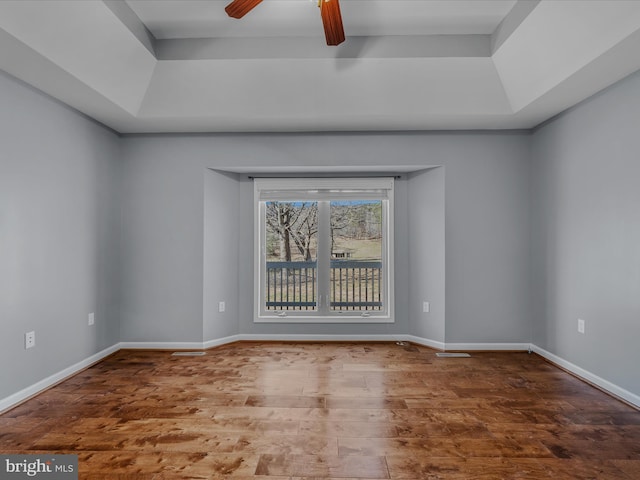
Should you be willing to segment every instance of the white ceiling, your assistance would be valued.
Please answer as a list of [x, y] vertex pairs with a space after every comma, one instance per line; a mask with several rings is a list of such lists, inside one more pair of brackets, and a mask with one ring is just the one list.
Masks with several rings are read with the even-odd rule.
[[[128, 4], [157, 39], [237, 37], [292, 36], [314, 36], [322, 38], [322, 30], [317, 0], [266, 0], [240, 21], [228, 17], [223, 9], [231, 0], [190, 1], [169, 1], [127, 0]], [[515, 4], [516, 0], [462, 0], [450, 1], [392, 0], [341, 0], [341, 11], [346, 30], [350, 36], [381, 35], [487, 34], [491, 34]]]
[[228, 18], [223, 9], [230, 0], [0, 0], [0, 68], [120, 132], [330, 131], [530, 128], [640, 68], [640, 0], [340, 0], [347, 41], [336, 47], [326, 46], [316, 0], [265, 0], [241, 20]]

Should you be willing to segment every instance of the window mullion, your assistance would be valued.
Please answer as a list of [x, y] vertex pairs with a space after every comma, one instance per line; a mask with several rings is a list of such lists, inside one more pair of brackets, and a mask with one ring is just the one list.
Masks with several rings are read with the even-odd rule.
[[318, 235], [317, 258], [317, 264], [318, 272], [317, 276], [318, 282], [317, 286], [318, 292], [318, 311], [320, 315], [326, 315], [330, 313], [330, 271], [331, 249], [330, 214], [330, 201], [318, 201]]

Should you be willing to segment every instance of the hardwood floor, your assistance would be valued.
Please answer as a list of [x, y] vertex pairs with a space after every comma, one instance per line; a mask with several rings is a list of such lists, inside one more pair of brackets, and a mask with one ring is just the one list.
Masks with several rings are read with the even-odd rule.
[[431, 349], [413, 345], [399, 346], [394, 343], [236, 343], [207, 351], [202, 357], [177, 357], [162, 351], [122, 351], [8, 412], [0, 417], [0, 453], [77, 453], [81, 479], [114, 479], [261, 478], [274, 480], [299, 478], [430, 479], [602, 479], [631, 480], [640, 478], [640, 412], [547, 363], [534, 353], [472, 353], [471, 358], [437, 358]]

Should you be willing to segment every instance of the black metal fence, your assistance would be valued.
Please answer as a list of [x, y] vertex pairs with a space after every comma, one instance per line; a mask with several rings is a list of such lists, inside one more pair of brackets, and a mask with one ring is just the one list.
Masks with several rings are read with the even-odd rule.
[[[382, 310], [382, 262], [376, 261], [341, 260], [331, 260], [330, 277], [330, 309], [342, 311], [351, 310]], [[306, 262], [302, 261], [282, 262], [266, 262], [266, 310], [317, 310], [316, 292], [317, 276], [317, 262]]]

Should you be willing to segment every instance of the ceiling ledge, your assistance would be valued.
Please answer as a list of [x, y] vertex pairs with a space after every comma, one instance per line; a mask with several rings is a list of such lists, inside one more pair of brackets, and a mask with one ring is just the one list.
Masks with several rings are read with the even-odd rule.
[[518, 0], [518, 1], [498, 26], [491, 36], [491, 50], [494, 54], [502, 45], [517, 29], [520, 25], [538, 5], [541, 0]]
[[[56, 65], [90, 89], [95, 91], [129, 113], [136, 115], [142, 101], [155, 67], [156, 59], [122, 22], [105, 3], [97, 1], [68, 1], [63, 3], [48, 1], [6, 1], [0, 1], [0, 28], [20, 42], [22, 46], [12, 41], [13, 54], [19, 56], [19, 50], [31, 50]], [[31, 84], [39, 83], [40, 78], [18, 77]]]
[[531, 128], [526, 119], [514, 119], [509, 115], [452, 115], [423, 113], [406, 115], [371, 115], [321, 116], [278, 117], [258, 118], [251, 116], [231, 116], [181, 117], [177, 119], [172, 117], [140, 118], [133, 127], [119, 130], [124, 134], [152, 134], [159, 133], [176, 134], [221, 133], [294, 133], [343, 132], [395, 132], [458, 131], [527, 130]]
[[324, 37], [253, 37], [243, 38], [231, 37], [160, 40], [156, 42], [156, 54], [158, 60], [165, 60], [266, 59], [307, 59], [330, 58], [404, 58], [489, 57], [491, 53], [491, 37], [487, 35], [405, 35], [401, 36], [349, 36], [344, 43], [335, 48], [327, 48]]
[[211, 169], [216, 172], [246, 175], [251, 178], [256, 177], [276, 177], [281, 178], [286, 177], [293, 178], [301, 176], [334, 177], [345, 177], [366, 175], [367, 176], [393, 176], [419, 172], [436, 168], [440, 165], [346, 165], [338, 166], [316, 165], [310, 166], [291, 165], [287, 166], [224, 166]]
[[125, 1], [119, 0], [102, 0], [103, 2], [123, 24], [151, 54], [155, 56], [155, 47], [156, 39], [139, 18], [137, 15]]
[[123, 109], [112, 101], [73, 76], [59, 66], [32, 49], [27, 47], [12, 36], [0, 29], [0, 65], [5, 72], [45, 93], [90, 117], [117, 131], [124, 125], [132, 126], [135, 122], [135, 117], [129, 112]]
[[[583, 2], [540, 1], [536, 6], [494, 53], [492, 57], [514, 113], [518, 112], [545, 95], [620, 44], [640, 28], [640, 1], [595, 0]], [[584, 81], [591, 81], [585, 76]]]
[[592, 96], [594, 92], [598, 92], [608, 87], [640, 69], [640, 30], [638, 30], [597, 58], [532, 102], [513, 115], [514, 121], [523, 121], [531, 125], [536, 126], [563, 111]]

